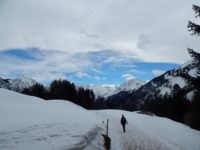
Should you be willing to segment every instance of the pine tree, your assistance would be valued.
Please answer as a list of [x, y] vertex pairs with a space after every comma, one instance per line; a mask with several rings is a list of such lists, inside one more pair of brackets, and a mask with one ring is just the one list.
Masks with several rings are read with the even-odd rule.
[[[188, 78], [190, 79], [188, 79], [190, 83], [192, 83], [195, 88], [199, 91], [200, 89], [200, 53], [198, 53], [192, 49], [190, 48], [188, 48], [188, 52], [193, 59], [193, 63], [196, 64], [197, 68], [197, 76], [196, 78], [190, 77]], [[196, 24], [193, 22], [189, 21], [188, 26], [190, 32], [192, 32], [192, 35], [200, 36], [200, 25]], [[196, 5], [193, 5], [193, 9], [196, 15], [196, 17], [200, 17], [200, 7]]]
[[[190, 32], [191, 30], [193, 36], [194, 35], [200, 36], [200, 25], [197, 24], [191, 21], [189, 21], [188, 26]], [[193, 5], [193, 9], [196, 15], [196, 17], [200, 17], [200, 7], [196, 5]]]
[[[188, 47], [188, 52], [193, 59], [193, 63], [197, 66], [197, 77], [191, 77], [191, 76], [186, 78], [189, 84], [193, 86], [195, 89], [195, 93], [193, 97], [193, 99], [191, 103], [191, 107], [189, 112], [185, 115], [186, 123], [192, 127], [193, 128], [200, 130], [200, 53], [195, 52], [193, 49], [189, 48]], [[189, 21], [188, 26], [190, 32], [192, 32], [192, 35], [200, 36], [200, 25], [197, 24], [193, 22]], [[196, 15], [196, 17], [200, 17], [200, 7], [196, 5], [193, 5], [193, 9]]]
[[32, 95], [30, 96], [35, 96], [45, 99], [47, 99], [48, 94], [46, 88], [41, 84], [38, 83], [28, 88], [25, 88], [22, 92], [23, 94]]

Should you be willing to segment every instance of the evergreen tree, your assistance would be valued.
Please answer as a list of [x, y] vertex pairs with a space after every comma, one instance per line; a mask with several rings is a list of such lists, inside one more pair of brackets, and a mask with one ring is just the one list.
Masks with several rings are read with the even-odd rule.
[[[200, 54], [196, 52], [192, 49], [188, 48], [188, 51], [190, 55], [193, 59], [193, 63], [197, 66], [197, 76], [195, 77], [187, 76], [186, 78], [189, 84], [194, 87], [195, 91], [192, 102], [191, 103], [191, 107], [189, 111], [185, 115], [185, 122], [193, 128], [200, 130]], [[200, 25], [197, 24], [193, 22], [189, 21], [188, 26], [190, 32], [192, 32], [192, 35], [200, 36]], [[196, 17], [200, 17], [200, 7], [196, 5], [193, 5], [193, 9], [196, 15]]]
[[[198, 91], [200, 91], [200, 53], [195, 52], [193, 49], [189, 48], [188, 47], [188, 52], [193, 59], [193, 63], [197, 66], [197, 77], [193, 78], [195, 77], [189, 77], [188, 82], [192, 84], [197, 90]], [[190, 21], [189, 20], [188, 27], [190, 32], [191, 30], [192, 34], [193, 35], [199, 36], [200, 34], [200, 25], [194, 23]], [[196, 17], [200, 17], [200, 7], [196, 5], [193, 5], [193, 9], [196, 15]]]
[[107, 104], [107, 100], [106, 102], [105, 98], [99, 96], [99, 97], [96, 98], [93, 104], [93, 109], [104, 109], [108, 108]]
[[52, 81], [48, 90], [41, 84], [36, 84], [31, 87], [24, 89], [22, 93], [29, 95], [36, 96], [45, 99], [59, 99], [68, 100], [87, 109], [91, 109], [94, 108], [95, 102], [95, 96], [92, 90], [81, 88], [83, 87], [76, 88], [74, 84], [66, 80], [63, 80], [59, 79], [61, 80], [56, 80]]
[[32, 95], [30, 96], [35, 96], [45, 99], [47, 99], [48, 94], [46, 88], [41, 84], [38, 83], [28, 88], [25, 88], [22, 92], [23, 94]]
[[[193, 36], [194, 35], [200, 36], [200, 25], [197, 24], [191, 21], [189, 21], [188, 26], [190, 32], [191, 30]], [[200, 17], [200, 7], [196, 5], [193, 5], [193, 9], [196, 15], [196, 17]]]

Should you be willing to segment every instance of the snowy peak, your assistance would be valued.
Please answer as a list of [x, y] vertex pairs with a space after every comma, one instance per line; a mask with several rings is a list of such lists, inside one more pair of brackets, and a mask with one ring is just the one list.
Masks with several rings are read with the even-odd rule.
[[145, 81], [133, 79], [131, 79], [127, 81], [120, 85], [117, 89], [118, 92], [125, 91], [133, 91], [138, 89], [143, 85], [145, 84]]
[[4, 79], [0, 78], [0, 88], [3, 88], [15, 91], [20, 92], [24, 89], [29, 87], [37, 83], [35, 80], [28, 78], [22, 77], [24, 78], [9, 79]]
[[94, 93], [96, 97], [100, 97], [98, 96], [103, 97], [107, 97], [113, 94], [116, 90], [118, 86], [117, 85], [113, 85], [105, 84], [103, 85], [83, 85], [84, 88], [93, 90]]
[[138, 80], [134, 79], [130, 79], [132, 80], [129, 80], [120, 85], [111, 85], [107, 84], [101, 85], [85, 85], [82, 87], [93, 90], [94, 93], [96, 97], [100, 96], [106, 98], [113, 95], [118, 93], [121, 92], [130, 92], [136, 90], [146, 83], [145, 81]]

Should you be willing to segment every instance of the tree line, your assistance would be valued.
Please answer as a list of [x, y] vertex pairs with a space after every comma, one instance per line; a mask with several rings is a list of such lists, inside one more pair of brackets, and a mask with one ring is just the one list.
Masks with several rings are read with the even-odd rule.
[[28, 88], [26, 88], [21, 92], [24, 94], [39, 97], [46, 100], [57, 99], [67, 100], [72, 102], [83, 107], [87, 109], [95, 109], [102, 108], [104, 104], [104, 99], [100, 97], [98, 97], [96, 98], [92, 90], [88, 89], [84, 89], [83, 87], [76, 87], [75, 84], [70, 82], [66, 80], [63, 80], [59, 79], [61, 80], [56, 80], [52, 81], [49, 87], [45, 87], [45, 86], [39, 83], [36, 84]]

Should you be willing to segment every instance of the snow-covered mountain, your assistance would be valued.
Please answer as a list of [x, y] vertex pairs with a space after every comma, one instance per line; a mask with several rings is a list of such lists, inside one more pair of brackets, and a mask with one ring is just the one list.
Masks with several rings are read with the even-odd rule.
[[24, 89], [29, 87], [37, 83], [35, 80], [29, 78], [23, 77], [19, 78], [13, 79], [4, 79], [0, 78], [0, 88], [3, 88], [15, 91], [20, 92]]
[[[183, 91], [183, 94], [184, 92], [186, 97], [187, 95], [187, 94], [194, 90], [192, 86], [188, 84], [187, 79], [186, 81], [185, 76], [191, 76], [196, 77], [197, 75], [197, 68], [196, 64], [191, 61], [189, 61], [177, 69], [175, 69], [168, 71], [160, 76], [152, 80], [144, 86], [137, 90], [137, 93], [143, 93], [144, 97], [143, 98], [142, 96], [143, 100], [150, 98], [148, 97], [153, 97], [158, 96], [156, 97], [170, 96], [177, 88]], [[191, 98], [187, 99], [190, 100], [190, 99]], [[147, 94], [144, 94], [145, 93]]]
[[131, 92], [136, 90], [146, 83], [145, 81], [134, 79], [130, 79], [132, 80], [129, 80], [120, 85], [111, 85], [107, 84], [101, 85], [85, 85], [82, 87], [93, 90], [94, 93], [96, 97], [100, 96], [106, 98], [110, 96], [114, 95], [121, 92]]
[[[86, 89], [92, 89], [96, 97], [102, 97], [106, 98], [112, 95], [114, 95], [121, 92], [131, 92], [136, 90], [146, 83], [145, 81], [138, 80], [134, 79], [130, 79], [132, 80], [129, 80], [120, 85], [115, 85], [107, 84], [99, 85], [95, 84], [89, 85], [76, 85], [78, 89], [78, 87], [82, 87]], [[15, 91], [20, 92], [25, 88], [27, 88], [37, 83], [35, 80], [29, 78], [21, 77], [22, 78], [10, 79], [4, 79], [0, 78], [0, 88], [3, 88]]]
[[89, 89], [93, 90], [93, 91], [95, 95], [95, 97], [100, 97], [98, 96], [103, 97], [107, 97], [114, 94], [118, 87], [117, 85], [104, 84], [102, 85], [92, 84], [94, 85], [84, 85], [82, 86], [86, 89]]
[[135, 79], [131, 79], [127, 81], [122, 84], [118, 87], [117, 88], [115, 92], [115, 94], [123, 91], [131, 92], [136, 90], [140, 88], [140, 87], [146, 83], [145, 81]]
[[[197, 65], [196, 63], [192, 61], [188, 61], [188, 62], [179, 67], [179, 68], [168, 71], [161, 75], [153, 79], [136, 90], [131, 93], [127, 92], [119, 93], [108, 97], [108, 100], [110, 100], [111, 105], [118, 106], [117, 108], [124, 108], [124, 106], [127, 110], [127, 106], [128, 106], [139, 109], [140, 106], [144, 101], [156, 98], [156, 97], [160, 97], [169, 96], [174, 92], [178, 90], [181, 90], [185, 97], [189, 100], [191, 100], [192, 94], [193, 96], [194, 87], [188, 84], [188, 83], [185, 78], [187, 76], [197, 77]], [[122, 100], [123, 98], [123, 102], [119, 102]], [[115, 102], [118, 101], [117, 103]]]

